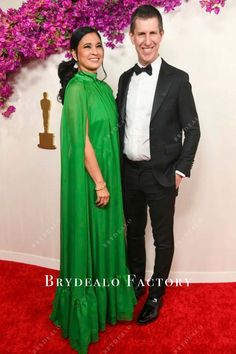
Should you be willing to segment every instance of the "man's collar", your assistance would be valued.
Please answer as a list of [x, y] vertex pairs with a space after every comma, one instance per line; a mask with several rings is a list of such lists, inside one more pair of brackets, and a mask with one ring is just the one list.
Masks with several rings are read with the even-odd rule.
[[[161, 60], [162, 60], [159, 54], [158, 57], [151, 63], [150, 63], [151, 65], [154, 70], [158, 68], [161, 64]], [[148, 64], [144, 66], [145, 65], [140, 64], [139, 60], [137, 64], [142, 68], [148, 65]]]

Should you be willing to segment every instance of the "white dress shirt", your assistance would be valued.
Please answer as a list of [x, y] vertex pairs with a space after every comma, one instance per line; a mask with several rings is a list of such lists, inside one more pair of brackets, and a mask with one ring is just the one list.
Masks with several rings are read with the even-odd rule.
[[[162, 60], [160, 56], [152, 63], [152, 75], [149, 75], [145, 72], [140, 73], [142, 74], [137, 75], [133, 72], [129, 86], [127, 97], [126, 112], [126, 120], [124, 142], [124, 153], [131, 161], [137, 161], [150, 160], [151, 157], [150, 152], [150, 133], [149, 129], [152, 109], [157, 82]], [[184, 177], [183, 173], [177, 171], [175, 172]], [[141, 67], [144, 67], [139, 63], [137, 64]]]
[[[126, 119], [124, 143], [124, 152], [129, 159], [135, 161], [150, 160], [150, 137], [149, 128], [154, 97], [161, 64], [161, 59], [159, 56], [152, 64], [152, 74], [151, 76], [144, 72], [143, 72], [137, 76], [134, 72], [130, 82], [127, 96], [126, 113]], [[142, 66], [138, 63], [141, 68]]]

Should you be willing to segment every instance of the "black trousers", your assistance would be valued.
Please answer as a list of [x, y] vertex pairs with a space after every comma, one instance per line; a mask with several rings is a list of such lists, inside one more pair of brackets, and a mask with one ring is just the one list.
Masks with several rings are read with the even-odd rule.
[[145, 242], [145, 230], [147, 222], [147, 207], [149, 207], [150, 216], [155, 248], [155, 260], [153, 274], [149, 282], [149, 297], [159, 297], [163, 295], [165, 291], [165, 281], [168, 277], [172, 261], [174, 250], [174, 243], [173, 230], [176, 190], [175, 186], [171, 187], [164, 187], [158, 183], [153, 174], [152, 169], [151, 162], [147, 161], [133, 162], [124, 157], [123, 174], [122, 172], [123, 195], [125, 217], [127, 226], [127, 244], [128, 262], [131, 274], [134, 275], [134, 285], [144, 282], [145, 278], [146, 259]]

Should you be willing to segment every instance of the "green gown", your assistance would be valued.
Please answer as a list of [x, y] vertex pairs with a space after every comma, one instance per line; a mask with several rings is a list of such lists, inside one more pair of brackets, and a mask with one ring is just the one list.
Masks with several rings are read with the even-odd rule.
[[[129, 282], [128, 270], [126, 264], [125, 235], [122, 201], [120, 173], [117, 113], [114, 97], [111, 89], [105, 82], [98, 80], [96, 74], [79, 71], [69, 82], [66, 88], [61, 125], [61, 237], [60, 260], [60, 278], [63, 282], [57, 287], [53, 303], [53, 307], [50, 318], [57, 326], [61, 327], [63, 338], [69, 338], [71, 346], [82, 354], [87, 353], [89, 343], [98, 341], [98, 332], [105, 329], [106, 322], [114, 324], [119, 320], [132, 320], [134, 307], [136, 300], [131, 282]], [[86, 130], [86, 120], [88, 120], [88, 134], [104, 179], [110, 194], [110, 200], [107, 206], [103, 208], [97, 207], [95, 203], [96, 197], [95, 184], [85, 168], [84, 157]]]

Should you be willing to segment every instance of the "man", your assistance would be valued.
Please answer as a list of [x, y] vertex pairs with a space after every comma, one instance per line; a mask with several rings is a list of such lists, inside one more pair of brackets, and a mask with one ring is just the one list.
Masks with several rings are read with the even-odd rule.
[[[130, 37], [138, 56], [138, 63], [120, 76], [117, 98], [120, 120], [119, 125], [122, 156], [122, 172], [124, 207], [127, 224], [127, 240], [128, 260], [131, 274], [133, 274], [135, 292], [138, 299], [145, 291], [144, 287], [146, 258], [145, 249], [145, 229], [147, 221], [147, 205], [149, 209], [155, 248], [155, 261], [153, 274], [149, 282], [149, 296], [138, 318], [138, 324], [146, 324], [155, 320], [158, 316], [165, 290], [165, 281], [168, 277], [174, 252], [173, 224], [176, 194], [183, 177], [190, 177], [190, 171], [192, 167], [200, 136], [199, 122], [189, 81], [188, 74], [167, 64], [159, 55], [159, 47], [164, 34], [162, 17], [158, 10], [149, 5], [142, 5], [136, 9], [131, 18]], [[184, 140], [181, 138], [184, 132]]]

